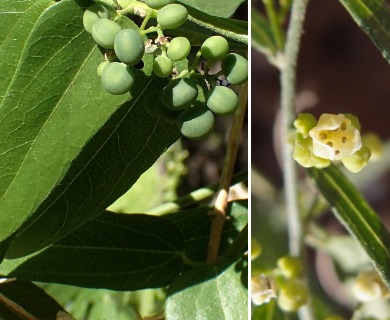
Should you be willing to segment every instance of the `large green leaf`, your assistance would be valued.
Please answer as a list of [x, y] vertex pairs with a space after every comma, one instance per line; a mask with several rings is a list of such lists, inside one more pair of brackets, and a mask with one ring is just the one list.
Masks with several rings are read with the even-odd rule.
[[13, 260], [5, 260], [0, 266], [0, 272], [10, 277], [16, 276], [20, 279], [26, 279], [45, 282], [57, 282], [86, 287], [92, 287], [107, 288], [117, 290], [134, 290], [142, 288], [161, 287], [166, 286], [182, 269], [183, 240], [180, 232], [174, 224], [165, 218], [138, 214], [127, 215], [121, 214], [109, 214], [105, 213], [77, 230], [53, 245], [29, 256]]
[[[186, 255], [191, 259], [197, 261], [206, 261], [208, 243], [210, 234], [210, 215], [209, 217], [210, 208], [205, 207], [203, 208], [182, 211], [174, 214], [165, 215], [165, 217], [176, 224], [182, 233], [184, 241]], [[247, 201], [243, 200], [229, 203], [227, 210], [227, 213], [229, 217], [224, 226], [222, 239], [220, 246], [220, 255], [224, 254], [229, 245], [248, 222], [248, 214]]]
[[206, 266], [188, 271], [180, 275], [169, 287], [165, 313], [167, 320], [179, 320], [183, 319], [200, 320], [234, 320], [247, 319], [248, 312], [247, 270], [244, 261], [240, 260], [234, 263], [217, 267], [215, 266]]
[[129, 188], [147, 168], [151, 166], [164, 150], [178, 138], [178, 129], [149, 116], [144, 110], [141, 101], [153, 87], [164, 85], [158, 79], [146, 77], [141, 71], [137, 72], [136, 86], [132, 91], [133, 100], [130, 95], [114, 96], [103, 90], [95, 68], [104, 57], [82, 25], [83, 8], [79, 6], [90, 2], [63, 0], [44, 12], [38, 19], [25, 40], [24, 50], [12, 81], [0, 106], [0, 120], [2, 124], [0, 135], [0, 166], [2, 173], [0, 180], [0, 209], [2, 221], [0, 228], [0, 240], [6, 238], [24, 223], [22, 231], [15, 240], [9, 252], [9, 256], [20, 256], [32, 253], [58, 240], [79, 226], [99, 214]]
[[211, 15], [222, 17], [230, 17], [236, 10], [239, 5], [246, 0], [228, 0], [230, 1], [222, 0], [217, 0], [213, 1], [205, 0], [180, 0], [180, 2], [186, 4], [204, 12]]
[[[107, 212], [88, 222], [78, 229], [49, 247], [25, 257], [14, 259], [5, 259], [0, 266], [0, 273], [11, 277], [15, 276], [25, 280], [63, 283], [86, 287], [97, 287], [118, 290], [133, 290], [141, 288], [160, 287], [167, 285], [176, 276], [181, 272], [184, 265], [183, 261], [192, 265], [192, 260], [205, 261], [210, 230], [210, 219], [208, 215], [209, 207], [199, 209], [189, 210], [161, 217], [142, 214], [115, 214]], [[247, 201], [240, 201], [229, 204], [229, 212], [230, 220], [225, 224], [222, 236], [221, 255], [247, 223]]]
[[387, 285], [390, 287], [390, 235], [384, 224], [366, 201], [358, 191], [340, 171], [337, 167], [332, 165], [332, 166], [322, 169], [311, 168], [307, 171], [316, 183], [319, 189], [329, 203], [337, 217], [368, 254], [373, 264], [380, 274]]
[[386, 60], [390, 63], [390, 9], [386, 1], [382, 0], [339, 0], [348, 11], [359, 26], [370, 38], [378, 48]]
[[69, 320], [73, 319], [58, 303], [41, 289], [35, 285], [29, 282], [12, 279], [4, 281], [0, 284], [0, 318], [9, 320], [26, 319], [58, 319]]

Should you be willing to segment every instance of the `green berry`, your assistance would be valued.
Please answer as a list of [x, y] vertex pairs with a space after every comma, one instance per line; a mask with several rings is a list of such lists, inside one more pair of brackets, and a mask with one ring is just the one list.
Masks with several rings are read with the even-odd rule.
[[209, 92], [207, 100], [207, 106], [210, 110], [216, 114], [221, 115], [225, 115], [232, 114], [236, 109], [238, 105], [238, 98], [236, 94], [232, 89], [222, 86], [216, 86]]
[[116, 35], [114, 43], [114, 50], [117, 57], [123, 62], [131, 66], [137, 64], [142, 58], [144, 54], [145, 50], [145, 45], [143, 40], [141, 36], [138, 31], [131, 29], [123, 29]]
[[127, 92], [131, 89], [134, 84], [134, 72], [130, 67], [123, 63], [113, 62], [106, 66], [102, 74], [101, 79], [103, 87], [109, 92], [115, 95], [119, 95], [123, 94]]
[[167, 54], [169, 58], [175, 61], [179, 61], [185, 59], [188, 55], [190, 53], [191, 47], [190, 42], [187, 38], [183, 37], [177, 37], [173, 39], [172, 39], [168, 47]]
[[107, 61], [104, 61], [100, 63], [97, 69], [97, 73], [100, 78], [104, 70], [108, 65], [111, 62]]
[[104, 18], [98, 20], [93, 24], [92, 29], [92, 36], [96, 43], [100, 46], [107, 49], [114, 49], [114, 43], [116, 35], [121, 31], [121, 27], [117, 24], [109, 19]]
[[162, 96], [162, 100], [165, 106], [171, 109], [176, 110], [180, 110], [185, 109], [191, 105], [196, 99], [198, 94], [198, 90], [196, 85], [194, 81], [186, 78], [176, 79], [170, 82], [163, 90]]
[[244, 83], [248, 77], [248, 62], [245, 58], [240, 55], [233, 53], [229, 53], [222, 61], [222, 69], [228, 81], [232, 84], [236, 85]]
[[145, 3], [151, 8], [155, 9], [159, 9], [169, 4], [171, 4], [175, 2], [175, 0], [141, 0]]
[[187, 9], [183, 6], [179, 4], [170, 4], [158, 10], [157, 15], [157, 21], [159, 25], [165, 29], [174, 29], [179, 27], [185, 23], [187, 19], [188, 14]]
[[226, 39], [221, 36], [212, 36], [204, 41], [201, 47], [201, 53], [204, 58], [208, 60], [212, 60], [221, 59], [227, 55], [229, 50], [229, 45]]
[[196, 105], [183, 112], [178, 119], [178, 125], [182, 134], [186, 137], [190, 139], [197, 140], [204, 138], [211, 133], [214, 127], [214, 123], [215, 121], [213, 113], [209, 110], [203, 105]]
[[172, 72], [173, 64], [171, 59], [166, 56], [162, 55], [159, 55], [154, 59], [153, 64], [153, 70], [155, 74], [159, 77], [164, 78], [169, 76]]
[[93, 4], [86, 9], [83, 15], [83, 25], [86, 31], [90, 33], [92, 32], [92, 27], [95, 22], [100, 19], [105, 18], [109, 18], [110, 16], [109, 12], [107, 8], [101, 5], [97, 4]]

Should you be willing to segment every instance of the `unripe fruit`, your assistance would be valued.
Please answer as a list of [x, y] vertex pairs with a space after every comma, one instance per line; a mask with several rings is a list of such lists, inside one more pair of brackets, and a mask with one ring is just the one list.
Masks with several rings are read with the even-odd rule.
[[209, 92], [206, 104], [209, 109], [216, 114], [221, 115], [225, 115], [232, 114], [236, 109], [238, 105], [238, 98], [236, 94], [232, 89], [222, 86], [216, 86]]
[[153, 70], [155, 74], [159, 77], [164, 78], [169, 76], [172, 72], [173, 64], [171, 59], [166, 56], [162, 55], [158, 55], [153, 62]]
[[182, 134], [186, 137], [190, 139], [196, 140], [201, 139], [207, 136], [213, 130], [215, 121], [213, 113], [209, 110], [203, 105], [196, 105], [183, 112], [178, 119], [178, 125]]
[[236, 85], [244, 83], [248, 77], [248, 62], [245, 58], [240, 55], [233, 53], [229, 53], [222, 61], [222, 69], [228, 81], [232, 84]]
[[179, 61], [182, 60], [187, 57], [190, 52], [191, 48], [191, 47], [190, 43], [188, 39], [184, 37], [177, 37], [173, 39], [172, 39], [169, 45], [167, 50], [167, 54], [169, 58], [175, 61]]
[[111, 62], [107, 61], [104, 61], [100, 63], [97, 69], [97, 73], [100, 78], [104, 70], [108, 65]]
[[109, 18], [110, 15], [108, 9], [101, 5], [97, 4], [92, 5], [86, 9], [83, 15], [83, 25], [86, 31], [90, 33], [92, 32], [92, 27], [94, 23], [98, 20], [102, 18]]
[[185, 23], [187, 19], [188, 14], [187, 9], [183, 6], [179, 4], [170, 4], [158, 10], [157, 15], [157, 21], [160, 26], [166, 29], [174, 29], [179, 27]]
[[121, 27], [117, 24], [109, 19], [104, 18], [98, 20], [93, 24], [92, 29], [92, 36], [96, 43], [102, 47], [108, 49], [114, 49], [114, 43], [116, 35], [121, 31]]
[[229, 45], [226, 39], [221, 36], [212, 36], [204, 41], [201, 47], [201, 53], [204, 58], [208, 60], [212, 60], [221, 59], [227, 55], [229, 50]]
[[278, 304], [281, 309], [288, 312], [296, 311], [302, 306], [308, 302], [309, 297], [309, 293], [307, 288], [304, 284], [299, 281], [294, 279], [289, 281], [283, 286], [280, 289], [278, 296]]
[[163, 90], [162, 96], [162, 100], [165, 106], [171, 109], [176, 110], [181, 110], [186, 108], [190, 106], [196, 99], [198, 94], [198, 90], [196, 84], [191, 79], [183, 78], [181, 79], [176, 79], [170, 82]]
[[127, 64], [132, 66], [138, 63], [142, 58], [144, 54], [145, 50], [145, 45], [143, 40], [141, 36], [138, 31], [131, 29], [123, 29], [116, 35], [114, 43], [114, 50], [117, 57], [123, 62]]
[[130, 67], [123, 63], [113, 62], [106, 66], [102, 74], [101, 79], [103, 87], [109, 92], [115, 95], [119, 95], [123, 94], [127, 92], [131, 89], [134, 84], [134, 72]]
[[175, 2], [175, 0], [141, 0], [145, 3], [151, 8], [155, 9], [159, 9], [169, 4], [171, 4]]

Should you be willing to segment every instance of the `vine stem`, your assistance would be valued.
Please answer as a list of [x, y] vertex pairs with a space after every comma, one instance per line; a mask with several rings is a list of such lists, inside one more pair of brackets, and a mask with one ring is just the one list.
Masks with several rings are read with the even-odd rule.
[[[281, 69], [281, 101], [282, 123], [282, 146], [283, 162], [284, 188], [286, 202], [287, 218], [289, 237], [289, 251], [291, 255], [299, 257], [305, 262], [303, 248], [303, 222], [299, 212], [297, 197], [297, 178], [296, 165], [292, 155], [293, 151], [293, 147], [290, 141], [291, 126], [295, 118], [295, 101], [296, 71], [300, 42], [303, 30], [303, 26], [308, 0], [294, 0], [293, 2], [284, 55], [284, 60]], [[305, 305], [298, 310], [299, 318], [303, 320], [309, 320], [314, 319], [310, 305]]]
[[232, 125], [229, 134], [228, 142], [219, 188], [214, 206], [214, 210], [211, 214], [211, 227], [207, 258], [207, 263], [214, 264], [217, 262], [220, 242], [224, 224], [226, 220], [226, 211], [228, 199], [228, 194], [230, 186], [240, 140], [241, 133], [246, 111], [247, 100], [248, 96], [248, 82], [241, 86], [239, 96], [239, 105], [233, 117]]
[[248, 36], [245, 34], [239, 34], [229, 30], [224, 29], [210, 23], [201, 20], [189, 14], [187, 18], [188, 20], [208, 29], [225, 37], [234, 41], [236, 41], [242, 43], [246, 45], [248, 44]]
[[[177, 212], [182, 209], [191, 205], [208, 199], [214, 196], [218, 189], [220, 184], [218, 181], [217, 183], [198, 189], [176, 200], [171, 202], [167, 202], [161, 205], [146, 211], [149, 214], [160, 215]], [[232, 177], [231, 185], [233, 185], [247, 180], [248, 171], [243, 171], [236, 174]]]
[[296, 67], [305, 13], [308, 0], [294, 0], [291, 15], [287, 36], [284, 59], [281, 69], [281, 101], [282, 123], [282, 142], [284, 186], [285, 193], [289, 234], [289, 250], [291, 255], [300, 256], [302, 249], [302, 223], [298, 208], [297, 197], [297, 176], [295, 162], [292, 157], [293, 147], [290, 141], [291, 126], [295, 118], [295, 97], [296, 75]]

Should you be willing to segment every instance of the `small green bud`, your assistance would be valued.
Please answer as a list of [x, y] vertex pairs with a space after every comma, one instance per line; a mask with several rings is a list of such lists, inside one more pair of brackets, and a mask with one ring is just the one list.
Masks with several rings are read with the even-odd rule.
[[303, 270], [303, 266], [301, 261], [298, 257], [290, 256], [285, 256], [280, 258], [279, 258], [277, 262], [277, 265], [283, 275], [287, 278], [295, 278], [301, 275]]
[[293, 312], [298, 310], [302, 306], [308, 302], [309, 298], [309, 292], [307, 287], [301, 282], [295, 279], [293, 279], [284, 284], [280, 289], [278, 296], [278, 304], [281, 309], [288, 312]]
[[371, 155], [371, 151], [370, 150], [367, 146], [363, 145], [361, 149], [357, 151], [351, 156], [345, 157], [341, 159], [342, 162], [346, 168], [350, 171], [354, 173], [358, 172], [362, 169], [367, 165]]
[[312, 114], [308, 113], [300, 113], [294, 122], [294, 126], [297, 130], [298, 133], [302, 134], [305, 138], [309, 135], [309, 131], [316, 126], [317, 122], [315, 118]]
[[251, 259], [253, 260], [260, 256], [262, 251], [262, 248], [260, 244], [256, 239], [252, 237], [251, 240]]
[[294, 160], [298, 162], [301, 166], [306, 167], [312, 167], [323, 168], [328, 166], [331, 164], [331, 160], [318, 157], [313, 154], [312, 149], [313, 142], [311, 137], [303, 138], [302, 134], [298, 134], [295, 145], [293, 156]]
[[383, 153], [383, 144], [379, 136], [373, 132], [369, 132], [362, 135], [362, 140], [363, 144], [369, 148], [371, 152], [371, 155], [370, 160], [374, 161], [378, 160], [382, 157]]

